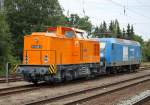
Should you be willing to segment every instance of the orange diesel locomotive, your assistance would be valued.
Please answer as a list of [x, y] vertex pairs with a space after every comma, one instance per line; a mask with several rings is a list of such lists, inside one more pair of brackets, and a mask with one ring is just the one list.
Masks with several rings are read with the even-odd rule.
[[85, 38], [83, 30], [67, 27], [57, 27], [48, 28], [46, 32], [35, 32], [30, 35], [26, 35], [24, 38], [23, 62], [17, 69], [17, 72], [22, 74], [25, 79], [26, 80], [30, 82], [36, 83], [40, 81], [46, 81], [59, 82], [65, 80], [70, 80], [83, 77], [88, 77], [90, 76], [98, 73], [100, 69], [100, 54], [99, 56], [100, 51], [99, 42], [97, 41], [90, 40]]

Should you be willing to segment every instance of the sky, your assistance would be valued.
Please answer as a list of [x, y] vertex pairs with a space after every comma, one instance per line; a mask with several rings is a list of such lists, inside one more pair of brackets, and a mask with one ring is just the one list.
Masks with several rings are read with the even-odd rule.
[[75, 13], [82, 17], [84, 16], [84, 14], [83, 10], [85, 11], [85, 15], [90, 17], [90, 21], [96, 26], [99, 26], [101, 22], [105, 20], [108, 24], [109, 24], [111, 20], [115, 20], [116, 19], [119, 21], [121, 28], [126, 28], [127, 24], [129, 23], [134, 26], [135, 32], [137, 34], [141, 36], [142, 36], [143, 39], [146, 40], [150, 39], [150, 0], [58, 0], [61, 6], [64, 9], [64, 13], [66, 16], [69, 10], [69, 14], [74, 13]]

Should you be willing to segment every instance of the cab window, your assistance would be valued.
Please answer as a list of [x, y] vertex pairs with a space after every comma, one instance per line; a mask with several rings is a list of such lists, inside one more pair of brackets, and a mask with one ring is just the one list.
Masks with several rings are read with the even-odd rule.
[[82, 34], [83, 33], [77, 33], [76, 31], [77, 38], [83, 39], [84, 38]]
[[65, 36], [68, 38], [73, 38], [74, 36], [74, 35], [73, 31], [65, 31]]

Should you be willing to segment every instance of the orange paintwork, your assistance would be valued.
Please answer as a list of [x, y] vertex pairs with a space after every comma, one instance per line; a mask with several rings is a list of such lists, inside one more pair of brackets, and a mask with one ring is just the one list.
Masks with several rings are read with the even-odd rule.
[[[100, 61], [99, 52], [99, 42], [94, 41], [87, 39], [81, 38], [77, 38], [76, 32], [77, 33], [81, 33], [80, 30], [76, 30], [72, 28], [64, 27], [59, 27], [55, 28], [48, 28], [48, 32], [37, 32], [33, 33], [30, 35], [26, 35], [24, 38], [24, 51], [23, 56], [24, 54], [23, 64], [35, 65], [39, 65], [62, 64], [71, 64], [90, 63], [96, 63]], [[74, 34], [72, 38], [69, 38], [65, 36], [65, 33], [68, 32], [68, 31], [73, 33]], [[48, 60], [46, 63], [45, 59], [45, 56], [47, 56]], [[27, 58], [28, 60], [25, 59]]]

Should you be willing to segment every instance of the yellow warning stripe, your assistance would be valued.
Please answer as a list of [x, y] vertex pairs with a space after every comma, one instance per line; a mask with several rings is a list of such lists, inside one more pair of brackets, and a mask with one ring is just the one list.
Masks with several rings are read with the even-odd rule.
[[55, 69], [54, 73], [58, 72], [57, 71], [57, 66], [55, 65], [53, 65], [54, 71]]
[[50, 67], [48, 69], [50, 74], [53, 74]]
[[55, 74], [57, 69], [56, 67], [57, 66], [53, 64], [49, 66], [49, 73], [51, 74]]
[[12, 72], [15, 73], [18, 66], [18, 64], [15, 64], [17, 65], [13, 68]]
[[58, 66], [54, 65], [55, 71], [56, 74], [57, 72], [57, 67]]
[[50, 65], [50, 67], [53, 74], [54, 72], [54, 70], [53, 65]]

